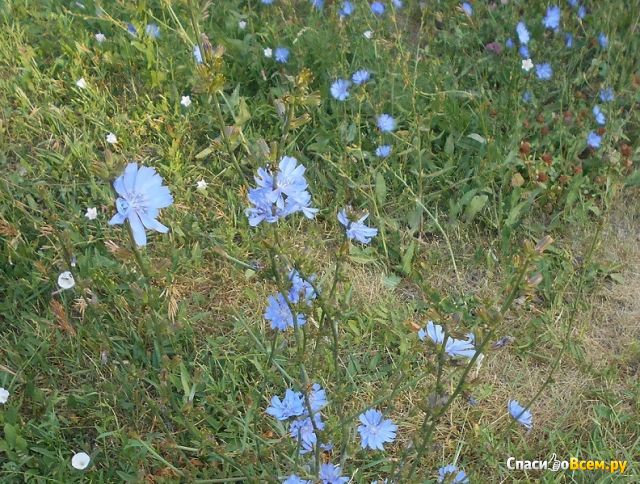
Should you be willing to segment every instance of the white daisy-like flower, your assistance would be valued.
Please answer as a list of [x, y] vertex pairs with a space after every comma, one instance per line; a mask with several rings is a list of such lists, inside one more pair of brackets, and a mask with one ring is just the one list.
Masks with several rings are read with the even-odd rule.
[[109, 132], [106, 137], [106, 141], [111, 144], [117, 144], [118, 140], [116, 135], [114, 133], [110, 132]]
[[95, 38], [98, 43], [101, 43], [105, 41], [106, 40], [106, 36], [103, 33], [99, 32], [95, 34]]
[[63, 271], [58, 277], [57, 283], [61, 289], [66, 290], [75, 287], [75, 281], [73, 275], [70, 271]]
[[265, 48], [263, 52], [265, 57], [267, 58], [271, 58], [273, 54], [272, 49], [270, 48]]
[[529, 72], [532, 68], [533, 70], [534, 65], [531, 59], [523, 59], [522, 62], [522, 69], [527, 72]]
[[97, 208], [95, 207], [88, 207], [86, 213], [85, 212], [85, 217], [90, 220], [95, 220], [97, 217]]
[[370, 30], [368, 30], [364, 32], [363, 35], [366, 39], [371, 39], [373, 35], [373, 32]]
[[76, 86], [81, 89], [85, 89], [87, 86], [86, 80], [82, 77], [76, 81]]
[[202, 179], [198, 181], [197, 182], [197, 190], [202, 191], [206, 190], [207, 186], [208, 186], [207, 182], [203, 179]]
[[238, 22], [238, 26], [241, 30], [245, 30], [247, 26], [247, 22], [244, 20], [242, 20]]
[[191, 105], [191, 101], [190, 96], [186, 95], [188, 96], [183, 96], [182, 95], [180, 104], [185, 107], [189, 107]]
[[71, 463], [74, 468], [78, 470], [83, 470], [87, 468], [90, 462], [90, 456], [84, 452], [80, 452], [75, 454], [74, 454], [71, 460]]
[[2, 387], [0, 387], [0, 404], [4, 404], [7, 402], [10, 395], [9, 391]]

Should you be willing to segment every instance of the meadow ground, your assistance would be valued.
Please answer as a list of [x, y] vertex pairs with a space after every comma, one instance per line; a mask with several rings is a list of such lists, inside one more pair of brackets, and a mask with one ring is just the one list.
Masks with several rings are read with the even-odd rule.
[[[237, 1], [102, 1], [7, 0], [0, 7], [0, 482], [280, 482], [293, 475], [288, 482], [437, 482], [444, 466], [456, 465], [444, 482], [638, 482], [640, 478], [640, 210], [639, 196], [640, 2], [578, 2], [504, 1], [347, 2]], [[133, 224], [108, 224], [117, 212], [131, 221], [134, 185], [119, 190], [116, 180], [131, 161], [158, 170], [173, 199], [156, 217], [169, 231], [146, 230], [146, 246]], [[548, 459], [554, 453], [560, 461], [571, 458], [628, 461], [625, 472], [509, 470], [506, 459]], [[384, 451], [365, 448], [359, 415], [374, 407], [398, 427], [383, 439]], [[299, 408], [273, 410], [273, 399], [289, 389], [300, 392]], [[517, 400], [532, 413], [531, 430], [524, 415], [509, 415], [510, 400]], [[304, 175], [278, 168], [283, 155], [305, 166]], [[367, 225], [378, 230], [370, 241], [354, 221], [368, 212]], [[303, 289], [294, 301], [289, 275], [297, 269]], [[275, 174], [276, 190], [252, 191], [259, 179], [270, 187], [270, 174]], [[326, 390], [326, 404], [310, 389], [313, 382]], [[274, 313], [269, 296], [288, 294]], [[244, 210], [269, 205], [259, 220]], [[429, 320], [443, 326], [446, 336], [438, 337]], [[346, 206], [349, 231], [337, 218]], [[344, 479], [327, 477], [337, 464]], [[73, 283], [58, 278], [70, 270]], [[146, 228], [163, 228], [143, 218]]]

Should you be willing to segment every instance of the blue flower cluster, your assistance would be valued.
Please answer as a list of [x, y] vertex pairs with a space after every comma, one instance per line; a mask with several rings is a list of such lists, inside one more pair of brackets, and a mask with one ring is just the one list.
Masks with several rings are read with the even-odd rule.
[[[268, 296], [268, 304], [264, 314], [265, 320], [269, 321], [271, 329], [275, 329], [283, 331], [296, 326], [302, 326], [307, 322], [304, 314], [292, 311], [297, 310], [297, 306], [303, 305], [310, 306], [312, 301], [317, 297], [317, 295], [310, 281], [302, 278], [297, 270], [292, 270], [289, 275], [289, 281], [291, 286], [286, 296], [280, 292], [275, 295]], [[315, 275], [311, 275], [310, 280], [315, 279]]]
[[298, 165], [296, 158], [285, 156], [280, 160], [278, 171], [274, 174], [263, 168], [258, 169], [258, 173], [255, 179], [257, 186], [249, 191], [248, 198], [252, 206], [245, 210], [250, 226], [257, 226], [263, 221], [273, 224], [282, 218], [301, 211], [308, 219], [314, 218], [318, 210], [310, 206], [311, 196], [307, 190], [308, 185], [304, 175], [306, 169], [303, 164]]
[[[316, 432], [324, 430], [325, 425], [322, 419], [321, 412], [328, 404], [326, 392], [319, 384], [314, 383], [306, 396], [308, 407], [303, 393], [291, 389], [287, 389], [283, 398], [273, 396], [270, 403], [265, 412], [280, 421], [290, 421], [289, 433], [293, 440], [299, 446], [299, 452], [302, 456], [312, 451], [319, 441], [319, 437]], [[342, 482], [346, 483], [350, 479], [340, 475], [340, 467], [327, 463], [320, 466], [319, 477], [323, 483]], [[291, 475], [284, 482], [294, 483], [307, 482], [296, 475]], [[321, 449], [328, 450], [332, 448], [331, 444], [320, 444]]]

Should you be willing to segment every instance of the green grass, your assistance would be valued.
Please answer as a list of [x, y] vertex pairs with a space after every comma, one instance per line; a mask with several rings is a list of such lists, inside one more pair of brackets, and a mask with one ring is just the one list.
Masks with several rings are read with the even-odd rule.
[[[301, 367], [329, 394], [322, 440], [335, 444], [321, 459], [339, 464], [355, 483], [387, 478], [400, 467], [404, 482], [434, 482], [439, 468], [455, 461], [474, 481], [615, 482], [626, 478], [595, 473], [508, 471], [507, 457], [542, 459], [550, 456], [629, 460], [626, 479], [637, 480], [640, 469], [637, 303], [638, 271], [637, 232], [640, 210], [637, 200], [640, 81], [640, 43], [634, 17], [596, 1], [582, 24], [562, 1], [564, 29], [575, 32], [576, 48], [567, 51], [561, 34], [544, 33], [540, 21], [546, 2], [511, 2], [493, 9], [474, 1], [475, 16], [467, 19], [454, 1], [428, 2], [374, 18], [363, 1], [352, 19], [337, 20], [335, 3], [318, 14], [305, 2], [216, 2], [104, 1], [100, 17], [94, 3], [10, 0], [0, 5], [0, 385], [12, 393], [0, 410], [0, 481], [7, 482], [274, 482], [293, 473], [311, 473], [284, 425], [264, 413], [271, 397], [304, 385]], [[166, 235], [149, 233], [149, 246], [135, 253], [126, 227], [106, 224], [115, 211], [112, 183], [130, 160], [157, 168], [176, 200], [159, 219], [172, 230]], [[244, 212], [256, 169], [277, 163], [283, 154], [303, 162], [318, 216], [313, 222], [294, 215], [272, 227], [250, 228]], [[431, 318], [458, 336], [473, 330], [479, 341], [491, 334], [480, 370], [471, 370], [461, 394], [439, 418], [419, 460], [422, 419], [439, 411], [435, 393], [452, 394], [464, 367], [446, 363], [437, 391], [438, 354], [415, 334]], [[263, 316], [267, 300], [293, 261], [316, 279], [329, 307], [311, 306], [303, 332], [304, 352], [291, 331], [276, 337]], [[555, 77], [547, 84], [523, 74], [516, 50], [491, 55], [483, 45], [515, 36], [514, 26], [523, 16], [531, 29], [534, 60], [552, 62]], [[399, 425], [398, 438], [382, 452], [362, 451], [356, 431], [357, 415], [373, 405]], [[346, 244], [335, 214], [346, 205], [368, 213], [379, 233], [370, 246]], [[596, 127], [590, 111], [601, 87], [615, 88], [616, 102], [602, 105], [608, 119], [601, 150], [585, 150], [586, 135]], [[360, 68], [372, 70], [373, 82], [352, 89], [348, 102], [338, 103], [328, 94], [331, 82]], [[530, 433], [510, 422], [506, 407], [510, 398], [526, 404], [542, 389], [532, 405], [535, 426]], [[214, 46], [224, 46], [224, 55], [197, 67], [191, 53], [201, 31]], [[400, 123], [397, 132], [382, 136], [375, 127], [375, 115], [390, 112]], [[263, 56], [264, 47], [290, 47], [290, 60], [284, 67]], [[70, 457], [83, 450], [93, 459], [85, 472], [71, 468]], [[77, 286], [59, 293], [56, 278], [71, 269]], [[547, 234], [556, 240], [542, 255], [527, 248]], [[379, 143], [393, 144], [393, 156], [379, 160], [373, 151]], [[156, 41], [142, 34], [147, 23], [158, 23], [162, 35]], [[526, 278], [540, 272], [540, 284], [513, 283], [521, 271]], [[611, 46], [604, 51], [594, 42], [600, 30], [608, 34]], [[503, 317], [494, 315], [511, 293], [515, 300]], [[491, 342], [512, 335], [512, 344], [491, 350]], [[87, 208], [96, 206], [99, 214], [95, 222], [83, 217]], [[133, 39], [125, 28], [131, 21], [141, 34]], [[189, 93], [194, 104], [184, 109], [179, 100]], [[521, 101], [525, 89], [534, 93], [531, 105]], [[110, 131], [119, 137], [116, 146], [104, 141]], [[640, 11], [638, 1], [624, 3], [631, 13]], [[209, 184], [203, 192], [195, 188], [201, 178]], [[336, 320], [337, 349], [329, 320]], [[95, 41], [97, 31], [106, 34], [106, 43]], [[75, 87], [82, 76], [89, 87]]]

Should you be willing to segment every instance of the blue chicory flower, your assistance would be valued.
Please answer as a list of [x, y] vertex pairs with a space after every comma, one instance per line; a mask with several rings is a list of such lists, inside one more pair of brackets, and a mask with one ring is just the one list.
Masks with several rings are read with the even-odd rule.
[[270, 405], [266, 410], [266, 413], [281, 421], [287, 420], [292, 417], [297, 417], [302, 415], [305, 410], [303, 395], [290, 389], [286, 389], [284, 398], [282, 400], [277, 396], [272, 397]]
[[342, 4], [342, 6], [338, 12], [338, 15], [342, 18], [349, 16], [353, 14], [355, 10], [355, 8], [352, 2], [348, 0], [345, 0]]
[[389, 419], [383, 419], [383, 414], [379, 411], [375, 409], [369, 409], [360, 415], [359, 419], [361, 423], [358, 427], [361, 439], [361, 447], [364, 449], [368, 448], [372, 450], [384, 450], [384, 443], [394, 442], [396, 436], [397, 426]]
[[598, 37], [598, 41], [601, 48], [605, 49], [607, 48], [609, 43], [608, 38], [605, 34], [601, 32]]
[[158, 25], [154, 23], [149, 23], [151, 24], [147, 24], [145, 28], [145, 32], [150, 38], [154, 39], [158, 39], [160, 36], [160, 29]]
[[459, 357], [472, 358], [476, 352], [473, 342], [473, 338], [466, 340], [459, 340], [450, 336], [446, 336], [442, 326], [436, 324], [432, 321], [428, 321], [427, 325], [424, 329], [420, 329], [418, 333], [419, 339], [423, 341], [428, 338], [437, 345], [445, 344], [444, 350], [450, 357]]
[[395, 8], [398, 9], [398, 10], [403, 8], [404, 6], [402, 0], [392, 0], [392, 3]]
[[543, 25], [548, 29], [552, 29], [558, 32], [560, 23], [561, 13], [561, 9], [557, 6], [551, 6], [547, 8], [545, 17], [543, 19]]
[[614, 92], [612, 88], [604, 88], [599, 91], [599, 96], [602, 102], [610, 102], [615, 100], [615, 97]]
[[134, 37], [137, 37], [137, 30], [135, 26], [131, 23], [128, 23], [127, 26], [127, 30], [130, 35]]
[[508, 409], [510, 414], [512, 418], [524, 426], [528, 429], [532, 429], [532, 416], [531, 412], [527, 409], [521, 406], [517, 400], [510, 400], [508, 403]]
[[203, 59], [201, 51], [199, 45], [195, 44], [193, 48], [193, 56], [196, 62], [196, 63], [201, 64], [203, 63]]
[[520, 55], [523, 59], [529, 59], [531, 58], [529, 50], [527, 45], [521, 45], [518, 50]]
[[468, 2], [464, 2], [461, 4], [461, 8], [466, 15], [470, 17], [473, 15], [473, 9], [472, 5]]
[[295, 322], [294, 317], [285, 297], [280, 293], [268, 297], [268, 304], [263, 317], [270, 322], [271, 329], [277, 329], [283, 331], [296, 325], [301, 326], [305, 324], [306, 320], [303, 314], [299, 313], [295, 316]]
[[352, 75], [352, 80], [355, 85], [360, 85], [367, 82], [370, 78], [370, 74], [367, 70], [363, 69], [361, 69], [357, 71]]
[[572, 33], [567, 32], [565, 35], [565, 44], [567, 48], [572, 48], [574, 45], [574, 37]]
[[396, 120], [390, 115], [385, 113], [378, 116], [377, 119], [377, 125], [381, 132], [391, 132], [395, 130], [396, 126]]
[[288, 62], [289, 56], [289, 51], [287, 48], [283, 47], [277, 47], [274, 52], [274, 57], [276, 61], [276, 62], [284, 64], [284, 63]]
[[[311, 390], [308, 395], [309, 404], [314, 415], [328, 405], [328, 401], [327, 397], [326, 392], [318, 383], [314, 383], [311, 388]], [[307, 414], [306, 410], [304, 414]]]
[[578, 18], [582, 20], [586, 15], [587, 11], [585, 6], [581, 5], [578, 9], [577, 14]]
[[261, 3], [265, 5], [269, 5], [273, 4], [274, 0], [261, 0]]
[[575, 8], [578, 4], [578, 0], [567, 0], [568, 4], [572, 7]]
[[520, 21], [517, 25], [516, 27], [516, 31], [520, 44], [525, 45], [530, 41], [530, 34], [524, 21]]
[[505, 42], [505, 44], [506, 48], [511, 49], [513, 49], [515, 45], [513, 40], [512, 38], [508, 38]]
[[324, 0], [310, 0], [313, 8], [317, 10], [322, 10], [324, 6]]
[[536, 75], [540, 80], [550, 80], [553, 75], [553, 71], [551, 65], [548, 63], [544, 63], [535, 65]]
[[587, 143], [590, 148], [594, 149], [598, 149], [601, 145], [602, 137], [595, 132], [596, 131], [591, 131], [588, 135], [587, 139]]
[[370, 243], [371, 240], [377, 233], [379, 229], [368, 227], [363, 222], [368, 218], [368, 214], [366, 214], [356, 221], [350, 221], [345, 208], [338, 213], [338, 220], [346, 229], [346, 235], [351, 240], [355, 240], [361, 243], [366, 244]]
[[595, 105], [592, 110], [592, 112], [596, 121], [596, 123], [602, 126], [606, 124], [606, 117], [604, 113], [603, 113], [598, 105]]
[[533, 97], [533, 95], [531, 91], [525, 91], [523, 94], [522, 98], [525, 103], [528, 103], [532, 101]]
[[312, 451], [318, 439], [313, 426], [314, 422], [316, 428], [321, 431], [325, 427], [320, 414], [314, 414], [314, 421], [313, 424], [310, 417], [299, 418], [292, 423], [290, 427], [290, 434], [293, 439], [300, 444], [300, 454], [302, 455]]
[[349, 482], [350, 478], [348, 477], [341, 476], [341, 473], [339, 465], [334, 465], [330, 463], [325, 463], [320, 466], [319, 478], [323, 484], [345, 484]]
[[379, 1], [374, 1], [370, 6], [371, 12], [377, 16], [379, 16], [383, 15], [385, 11], [385, 7], [384, 4]]
[[159, 210], [170, 206], [173, 202], [173, 198], [170, 193], [169, 188], [163, 185], [163, 180], [154, 168], [141, 166], [139, 169], [137, 163], [129, 163], [125, 169], [123, 174], [114, 181], [113, 186], [119, 196], [116, 201], [117, 212], [108, 223], [112, 225], [121, 224], [128, 220], [135, 242], [139, 246], [145, 246], [147, 241], [145, 229], [157, 231], [161, 233], [166, 233], [170, 230], [158, 221]]
[[338, 79], [332, 83], [330, 90], [332, 97], [339, 101], [345, 101], [349, 96], [349, 89], [351, 82], [347, 80], [342, 79]]
[[294, 474], [292, 474], [286, 479], [281, 483], [284, 484], [311, 484], [311, 481], [305, 480]]
[[248, 199], [253, 206], [245, 210], [250, 226], [256, 226], [263, 221], [274, 223], [280, 219], [294, 213], [301, 212], [308, 218], [313, 218], [318, 210], [310, 207], [311, 196], [307, 190], [307, 182], [304, 176], [305, 169], [304, 165], [298, 165], [296, 158], [285, 156], [280, 161], [278, 171], [274, 174], [263, 168], [258, 168], [258, 174], [255, 178], [258, 187], [249, 190]]
[[[289, 280], [291, 283], [291, 287], [288, 294], [289, 301], [293, 304], [297, 304], [303, 302], [310, 306], [312, 300], [316, 299], [317, 295], [312, 285], [309, 281], [302, 278], [297, 270], [292, 270], [289, 274]], [[312, 281], [315, 280], [316, 275], [312, 275], [308, 278]]]
[[391, 145], [381, 145], [376, 148], [376, 156], [383, 158], [390, 156], [392, 149]]
[[438, 474], [438, 483], [463, 484], [469, 483], [469, 479], [464, 471], [460, 470], [455, 466], [452, 463], [439, 469]]

